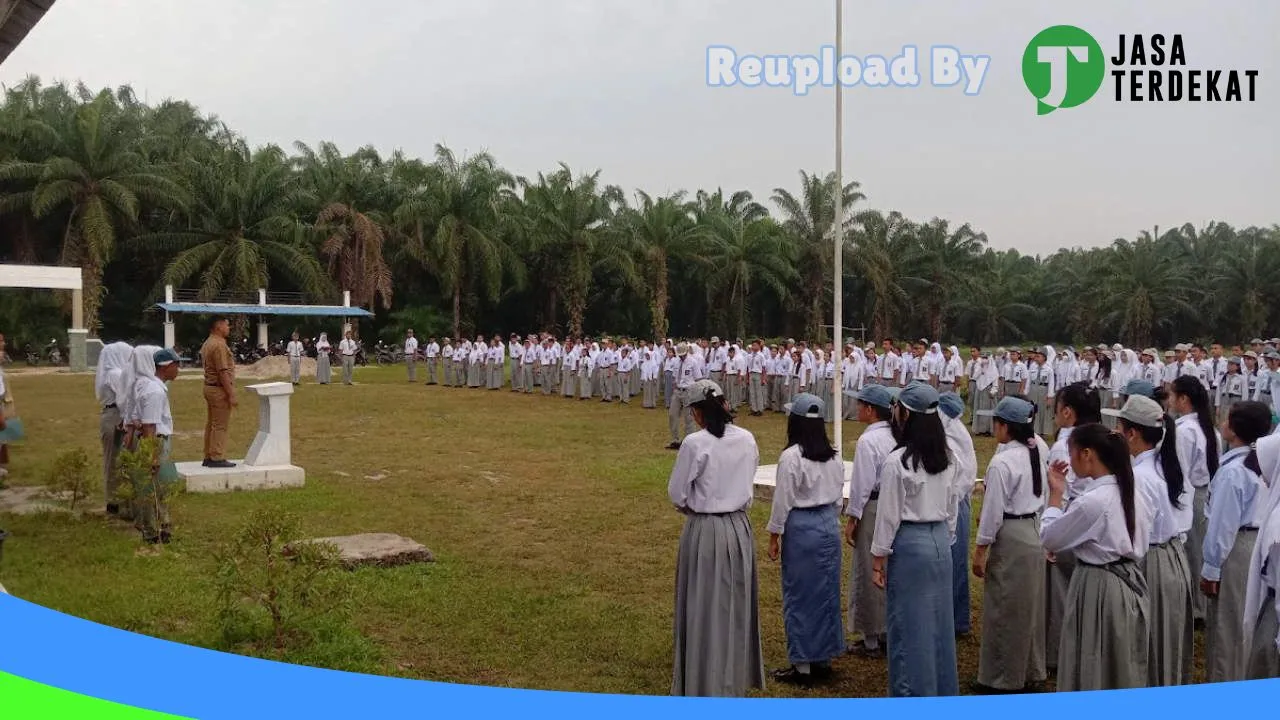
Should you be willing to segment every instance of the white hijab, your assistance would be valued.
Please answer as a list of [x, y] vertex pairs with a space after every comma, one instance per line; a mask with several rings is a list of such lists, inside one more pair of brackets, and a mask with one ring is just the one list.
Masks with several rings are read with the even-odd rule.
[[327, 333], [321, 332], [319, 338], [316, 343], [317, 348], [326, 347], [331, 347], [328, 340]]
[[[1261, 477], [1268, 488], [1265, 496], [1266, 508], [1251, 558], [1244, 610], [1244, 653], [1246, 657], [1250, 654], [1253, 634], [1265, 595], [1261, 574], [1262, 565], [1275, 545], [1280, 544], [1280, 435], [1273, 434], [1258, 440], [1255, 446], [1262, 472]], [[1280, 651], [1280, 635], [1276, 637], [1277, 650]], [[1271, 572], [1280, 572], [1280, 569], [1273, 568]]]
[[118, 406], [125, 394], [122, 382], [125, 367], [129, 362], [133, 349], [129, 344], [122, 342], [114, 342], [105, 346], [100, 353], [95, 378], [95, 393], [100, 404], [106, 404], [105, 392], [110, 389], [114, 396], [114, 401]]
[[131, 358], [125, 367], [120, 383], [123, 393], [122, 397], [118, 399], [122, 419], [126, 424], [137, 421], [136, 387], [139, 379], [145, 377], [155, 377], [154, 354], [163, 348], [158, 346], [146, 345], [139, 345], [133, 349]]
[[987, 390], [994, 389], [995, 385], [999, 378], [999, 369], [997, 361], [993, 358], [989, 357], [984, 358], [980, 357], [978, 361], [979, 365], [979, 373], [977, 379], [977, 385], [979, 390]]

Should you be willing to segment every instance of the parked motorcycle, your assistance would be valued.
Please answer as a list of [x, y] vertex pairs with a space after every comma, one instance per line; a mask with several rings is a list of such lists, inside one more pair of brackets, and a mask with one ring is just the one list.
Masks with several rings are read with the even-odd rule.
[[376, 353], [376, 361], [379, 366], [402, 363], [405, 358], [403, 348], [396, 346], [387, 344], [379, 340], [375, 347]]

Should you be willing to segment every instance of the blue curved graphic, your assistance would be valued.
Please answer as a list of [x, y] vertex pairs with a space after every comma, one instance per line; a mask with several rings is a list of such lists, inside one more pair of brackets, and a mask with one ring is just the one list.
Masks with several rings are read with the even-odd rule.
[[[797, 700], [690, 699], [521, 690], [417, 681], [323, 670], [231, 655], [142, 636], [69, 616], [10, 596], [0, 595], [0, 672], [94, 698], [198, 720], [243, 720], [251, 718], [381, 718], [503, 715], [509, 717], [581, 717], [691, 719], [706, 720], [708, 712], [733, 712], [738, 720], [756, 717], [776, 720], [780, 712], [921, 714], [953, 720], [1025, 712], [1041, 719], [1051, 717], [1079, 719], [1121, 713], [1142, 717], [1164, 715], [1217, 717], [1229, 706], [1270, 711], [1280, 694], [1280, 680], [1096, 693], [1066, 693], [1018, 696], [911, 699], [831, 699]], [[138, 667], [154, 668], [156, 683], [138, 683]]]

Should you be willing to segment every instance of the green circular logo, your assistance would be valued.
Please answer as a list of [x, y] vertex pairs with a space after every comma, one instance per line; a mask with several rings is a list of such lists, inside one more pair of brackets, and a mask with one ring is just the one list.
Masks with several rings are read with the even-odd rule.
[[1101, 87], [1106, 73], [1106, 58], [1099, 43], [1087, 32], [1075, 26], [1060, 25], [1044, 29], [1032, 39], [1025, 50], [1022, 62], [1022, 74], [1027, 88], [1037, 99], [1037, 111], [1040, 116], [1058, 109], [1079, 106], [1093, 97]]

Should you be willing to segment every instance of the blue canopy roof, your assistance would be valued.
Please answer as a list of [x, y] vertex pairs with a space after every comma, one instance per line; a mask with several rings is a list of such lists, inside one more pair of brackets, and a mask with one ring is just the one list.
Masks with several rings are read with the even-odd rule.
[[375, 317], [372, 313], [362, 308], [339, 306], [235, 304], [174, 302], [176, 303], [159, 303], [156, 307], [171, 312], [204, 314], [245, 315], [310, 316], [315, 317]]

